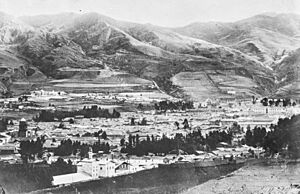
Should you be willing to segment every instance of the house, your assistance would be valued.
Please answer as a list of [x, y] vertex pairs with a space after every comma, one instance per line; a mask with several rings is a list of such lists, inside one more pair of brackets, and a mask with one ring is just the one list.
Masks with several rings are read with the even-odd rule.
[[101, 177], [111, 177], [116, 176], [115, 172], [116, 164], [117, 163], [112, 160], [107, 160], [109, 159], [103, 160], [84, 159], [78, 163], [77, 166], [77, 172], [85, 173], [89, 175], [94, 179]]
[[17, 145], [15, 144], [9, 143], [4, 144], [0, 145], [0, 154], [13, 154], [17, 153]]
[[11, 138], [12, 137], [4, 133], [0, 133], [0, 145], [1, 145], [5, 144], [9, 142]]
[[[140, 157], [132, 156], [126, 160], [124, 160], [134, 166], [136, 166], [140, 168], [143, 168], [148, 169], [158, 167], [159, 163], [160, 164], [166, 163], [165, 162], [163, 157], [149, 156], [148, 156]], [[138, 168], [137, 170], [139, 170]]]
[[90, 159], [86, 158], [77, 163], [77, 172], [80, 173], [84, 173], [89, 175], [92, 179], [96, 179], [102, 177], [113, 177], [128, 174], [135, 173], [135, 172], [156, 167], [160, 164], [164, 163], [163, 159], [165, 158], [161, 157], [135, 157], [119, 159], [109, 159], [108, 157], [96, 159], [94, 159], [90, 157]]
[[214, 103], [213, 102], [210, 98], [207, 98], [204, 102], [200, 103], [200, 105], [199, 106], [203, 108], [206, 108]]
[[226, 94], [235, 95], [236, 93], [236, 91], [232, 90], [230, 90], [226, 92], [228, 93]]
[[140, 170], [141, 170], [141, 168], [137, 166], [133, 166], [133, 165], [127, 162], [123, 162], [119, 164], [118, 164], [115, 169], [115, 172], [116, 176], [128, 174], [136, 172]]
[[45, 140], [45, 141], [43, 145], [43, 148], [46, 149], [46, 150], [51, 152], [58, 148], [61, 143], [60, 141], [53, 141], [53, 139], [49, 139]]

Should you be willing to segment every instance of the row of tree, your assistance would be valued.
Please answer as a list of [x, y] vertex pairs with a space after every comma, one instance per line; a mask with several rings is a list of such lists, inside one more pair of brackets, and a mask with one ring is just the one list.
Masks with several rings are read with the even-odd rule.
[[292, 157], [300, 157], [300, 131], [299, 127], [300, 121], [300, 115], [289, 118], [279, 119], [278, 124], [270, 127], [271, 130], [267, 132], [265, 128], [256, 127], [252, 130], [248, 126], [246, 133], [244, 143], [250, 146], [258, 147], [256, 146], [262, 147], [266, 150], [268, 154], [273, 155], [279, 153], [287, 154]]
[[66, 156], [75, 155], [79, 154], [82, 157], [87, 157], [90, 147], [92, 148], [93, 152], [97, 153], [100, 151], [104, 152], [105, 153], [109, 153], [110, 149], [110, 145], [107, 143], [100, 143], [100, 141], [95, 143], [91, 145], [86, 144], [78, 141], [73, 141], [69, 139], [65, 140], [62, 140], [60, 145], [54, 150], [54, 154], [58, 156]]
[[165, 101], [161, 101], [157, 104], [156, 102], [154, 105], [155, 110], [167, 111], [168, 110], [181, 110], [192, 109], [194, 108], [193, 104], [194, 103], [190, 101], [184, 102], [186, 101], [180, 101], [174, 102], [166, 100]]
[[[94, 132], [94, 133], [87, 132], [82, 135], [82, 137], [97, 137], [98, 139], [102, 138], [103, 139], [107, 139], [107, 136], [106, 131], [99, 130], [98, 132]], [[79, 137], [79, 134], [78, 135]]]
[[34, 160], [36, 157], [41, 158], [43, 153], [43, 145], [45, 141], [44, 137], [40, 138], [38, 137], [36, 141], [30, 140], [32, 141], [26, 140], [28, 141], [21, 141], [20, 144], [20, 148], [19, 152], [24, 163], [27, 163], [29, 159], [32, 160]]
[[[60, 145], [55, 149], [54, 150], [54, 155], [61, 156], [66, 156], [75, 155], [79, 154], [82, 157], [87, 157], [88, 155], [89, 149], [92, 148], [93, 152], [97, 153], [101, 151], [105, 153], [109, 153], [110, 149], [110, 145], [107, 143], [100, 143], [100, 141], [97, 142], [91, 145], [86, 144], [78, 141], [73, 141], [69, 139], [65, 140], [62, 140]], [[33, 160], [37, 158], [42, 158], [42, 157], [44, 150], [43, 145], [45, 141], [44, 137], [40, 138], [36, 138], [38, 139], [35, 141], [31, 140], [23, 141], [20, 142], [20, 148], [19, 152], [24, 163], [28, 163], [28, 160]]]
[[83, 115], [86, 118], [118, 118], [120, 117], [120, 113], [114, 109], [112, 113], [110, 113], [108, 109], [101, 109], [99, 106], [99, 108], [95, 105], [90, 108], [84, 107], [84, 108], [80, 110], [70, 111], [65, 111], [57, 110], [53, 111], [45, 110], [41, 111], [41, 113], [37, 116], [33, 118], [34, 121], [39, 122], [52, 122], [56, 120], [60, 121], [65, 118], [70, 117], [74, 117], [79, 115]]
[[261, 102], [263, 106], [276, 106], [276, 107], [280, 105], [281, 103], [283, 107], [290, 106], [295, 106], [296, 104], [296, 102], [292, 102], [291, 99], [269, 99], [266, 97], [262, 99]]
[[178, 152], [181, 150], [187, 153], [191, 154], [196, 153], [196, 150], [201, 150], [210, 151], [216, 149], [217, 145], [221, 142], [225, 142], [231, 145], [232, 138], [232, 134], [224, 131], [220, 132], [216, 131], [211, 132], [204, 137], [202, 135], [200, 130], [187, 134], [187, 136], [184, 136], [180, 133], [176, 134], [174, 138], [169, 138], [164, 135], [161, 139], [157, 140], [156, 138], [148, 136], [144, 140], [140, 141], [139, 135], [134, 135], [136, 136], [129, 135], [128, 142], [125, 142], [125, 139], [122, 139], [120, 143], [122, 147], [121, 152], [139, 156], [148, 155], [148, 153], [161, 154], [167, 154], [171, 152]]

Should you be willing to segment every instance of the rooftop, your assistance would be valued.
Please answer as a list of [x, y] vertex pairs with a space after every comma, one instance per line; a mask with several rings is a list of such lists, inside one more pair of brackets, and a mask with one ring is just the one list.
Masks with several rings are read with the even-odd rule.
[[55, 176], [53, 176], [53, 179], [52, 184], [55, 185], [70, 184], [75, 182], [79, 182], [91, 180], [92, 178], [92, 177], [84, 173], [70, 173], [72, 174], [67, 174]]

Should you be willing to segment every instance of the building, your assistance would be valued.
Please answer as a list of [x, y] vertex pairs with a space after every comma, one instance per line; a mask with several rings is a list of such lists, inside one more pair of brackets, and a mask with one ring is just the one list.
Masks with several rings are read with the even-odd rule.
[[17, 149], [17, 145], [15, 144], [8, 143], [0, 145], [0, 155], [7, 154], [5, 155], [9, 154], [13, 154], [18, 153]]
[[135, 172], [147, 169], [158, 167], [159, 164], [163, 164], [164, 162], [164, 158], [162, 157], [133, 157], [120, 159], [109, 159], [108, 157], [96, 159], [92, 159], [92, 157], [89, 157], [84, 159], [77, 163], [77, 172], [80, 173], [84, 173], [89, 175], [93, 179], [95, 179], [103, 177], [113, 177], [128, 174], [135, 173]]
[[92, 180], [91, 176], [87, 175], [89, 174], [81, 173], [69, 173], [71, 174], [66, 174], [62, 175], [54, 176], [53, 177], [52, 185], [66, 185], [77, 182], [82, 182]]
[[27, 125], [28, 127], [26, 120], [23, 118], [22, 118], [19, 123], [19, 126], [18, 137], [27, 137]]
[[61, 143], [60, 141], [53, 141], [53, 139], [47, 139], [43, 144], [43, 148], [50, 152], [52, 152], [56, 149], [58, 148]]
[[9, 142], [11, 138], [12, 137], [4, 133], [0, 133], [0, 145], [1, 145], [5, 144]]
[[77, 172], [80, 173], [85, 173], [91, 176], [93, 180], [101, 177], [112, 177], [116, 176], [116, 170], [117, 164], [115, 161], [106, 159], [102, 160], [84, 159], [78, 163], [77, 166]]

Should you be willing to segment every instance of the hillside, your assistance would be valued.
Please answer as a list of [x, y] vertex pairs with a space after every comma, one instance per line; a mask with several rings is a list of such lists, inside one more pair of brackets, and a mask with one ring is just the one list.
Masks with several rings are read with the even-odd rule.
[[277, 90], [276, 95], [281, 96], [288, 96], [292, 98], [298, 98], [300, 94], [300, 77], [299, 79], [300, 71], [300, 49], [298, 49], [293, 52], [292, 52], [278, 63], [274, 65], [274, 69], [276, 70], [277, 74], [277, 84], [279, 89]]
[[[235, 31], [236, 25], [241, 25], [244, 32], [250, 29], [249, 21], [240, 23], [224, 24], [211, 23], [199, 25], [201, 30], [195, 29], [192, 34], [188, 34], [185, 27], [181, 29], [170, 29], [154, 26], [120, 21], [95, 13], [82, 14], [64, 13], [62, 14], [52, 15], [29, 16], [18, 18], [4, 17], [6, 21], [16, 21], [21, 28], [12, 26], [19, 35], [26, 31], [26, 37], [20, 41], [1, 42], [2, 47], [12, 50], [17, 59], [26, 59], [27, 66], [33, 67], [49, 80], [66, 79], [85, 82], [91, 80], [93, 84], [103, 83], [101, 78], [107, 70], [120, 74], [126, 74], [139, 77], [150, 81], [154, 80], [160, 88], [173, 95], [183, 97], [191, 98], [195, 100], [202, 100], [207, 98], [232, 97], [227, 91], [236, 91], [234, 96], [243, 97], [257, 95], [268, 95], [275, 92], [275, 73], [259, 55], [253, 54], [246, 45], [250, 42], [239, 40], [237, 45], [229, 45], [229, 42], [237, 42], [240, 37], [234, 36], [230, 38], [227, 33], [240, 33], [239, 29]], [[261, 56], [265, 58], [272, 58], [267, 49]], [[291, 47], [298, 42], [292, 41], [282, 45]], [[281, 46], [282, 42], [275, 42], [271, 47], [272, 53], [278, 43]], [[247, 32], [251, 41], [255, 41], [253, 32], [250, 38], [250, 32]], [[291, 37], [289, 33], [279, 32], [283, 36]], [[296, 40], [295, 32], [299, 29], [295, 28], [293, 32]], [[141, 84], [146, 81], [141, 80]]]
[[251, 56], [269, 66], [275, 61], [280, 59], [285, 52], [289, 52], [298, 48], [300, 44], [300, 16], [295, 14], [262, 14], [232, 23], [221, 23], [217, 22], [203, 23], [194, 23], [184, 27], [173, 29], [172, 30], [185, 35], [206, 40], [214, 43], [231, 47]]

